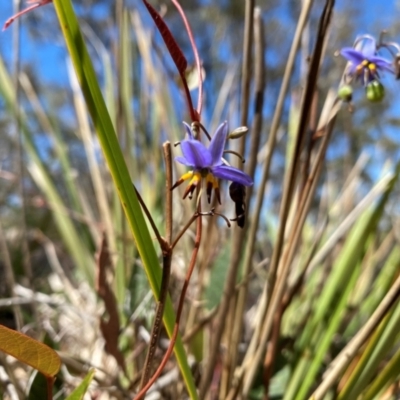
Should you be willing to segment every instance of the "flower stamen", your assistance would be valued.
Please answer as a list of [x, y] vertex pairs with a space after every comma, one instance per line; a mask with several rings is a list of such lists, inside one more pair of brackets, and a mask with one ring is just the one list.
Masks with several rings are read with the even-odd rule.
[[[183, 198], [184, 200], [188, 195], [189, 199], [192, 199], [193, 195], [193, 193], [201, 180], [201, 175], [199, 172], [195, 172], [191, 171], [193, 176], [189, 184], [184, 193]], [[188, 174], [183, 174], [186, 175]]]
[[219, 187], [218, 179], [214, 177], [211, 173], [208, 173], [206, 177], [206, 190], [208, 203], [210, 204], [212, 191], [214, 190], [218, 203], [221, 204], [221, 201]]
[[366, 88], [370, 82], [379, 81], [379, 75], [381, 71], [387, 71], [394, 74], [395, 72], [395, 67], [389, 58], [387, 59], [379, 55], [379, 50], [382, 48], [387, 48], [392, 55], [392, 53], [388, 47], [381, 40], [377, 43], [373, 37], [369, 35], [363, 35], [357, 39], [352, 47], [343, 48], [340, 52], [341, 55], [346, 58], [349, 62], [345, 72], [345, 82], [348, 83], [354, 77], [360, 80]]
[[188, 171], [188, 172], [182, 175], [175, 183], [170, 189], [171, 191], [180, 185], [186, 180], [191, 179], [195, 173], [193, 172], [195, 171]]
[[[180, 143], [182, 156], [174, 157], [176, 161], [193, 169], [189, 173], [182, 175], [180, 179], [173, 185], [172, 189], [178, 186], [186, 179], [191, 179], [189, 184], [184, 193], [183, 198], [189, 197], [191, 199], [196, 189], [200, 189], [197, 196], [199, 201], [202, 190], [201, 186], [204, 180], [206, 195], [210, 204], [213, 189], [217, 200], [221, 205], [221, 199], [219, 187], [219, 179], [223, 179], [240, 184], [244, 186], [249, 186], [253, 185], [253, 181], [251, 177], [239, 169], [231, 166], [223, 159], [224, 149], [226, 143], [228, 132], [227, 121], [223, 122], [217, 129], [208, 147], [207, 147], [197, 139], [200, 129], [207, 134], [204, 128], [199, 121], [195, 121], [191, 126], [184, 122], [187, 138]], [[237, 155], [244, 163], [244, 159], [236, 152], [232, 151], [225, 151]]]

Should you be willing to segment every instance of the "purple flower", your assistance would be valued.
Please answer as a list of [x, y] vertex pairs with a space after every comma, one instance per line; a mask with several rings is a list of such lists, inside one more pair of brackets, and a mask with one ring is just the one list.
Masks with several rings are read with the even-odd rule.
[[347, 59], [350, 63], [348, 74], [362, 80], [364, 86], [370, 82], [379, 79], [379, 70], [385, 70], [394, 73], [391, 61], [377, 55], [377, 47], [375, 39], [370, 36], [366, 35], [359, 38], [356, 42], [356, 44], [363, 40], [360, 50], [350, 47], [343, 48], [340, 52], [341, 55]]
[[212, 139], [208, 148], [194, 137], [193, 131], [188, 124], [184, 122], [185, 129], [188, 135], [188, 139], [181, 142], [182, 155], [175, 158], [176, 161], [193, 169], [186, 173], [173, 185], [172, 190], [186, 180], [191, 179], [189, 185], [184, 194], [183, 198], [187, 197], [191, 198], [194, 191], [203, 178], [206, 182], [208, 201], [210, 201], [213, 188], [220, 203], [219, 186], [218, 179], [223, 179], [241, 184], [245, 186], [250, 186], [254, 183], [250, 176], [238, 169], [224, 164], [222, 158], [228, 133], [228, 125], [225, 120], [217, 129]]

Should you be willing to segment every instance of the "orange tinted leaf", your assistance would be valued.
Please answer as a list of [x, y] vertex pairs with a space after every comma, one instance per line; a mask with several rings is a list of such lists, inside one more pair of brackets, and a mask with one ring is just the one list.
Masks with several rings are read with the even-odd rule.
[[54, 377], [59, 371], [61, 364], [60, 358], [55, 351], [46, 345], [28, 336], [0, 325], [0, 350], [16, 358], [22, 362], [33, 367], [43, 374], [48, 377]]
[[146, 0], [142, 0], [148, 10], [156, 25], [162, 37], [173, 60], [181, 76], [184, 76], [185, 71], [187, 67], [187, 61], [182, 51], [173, 36], [167, 25], [157, 11]]

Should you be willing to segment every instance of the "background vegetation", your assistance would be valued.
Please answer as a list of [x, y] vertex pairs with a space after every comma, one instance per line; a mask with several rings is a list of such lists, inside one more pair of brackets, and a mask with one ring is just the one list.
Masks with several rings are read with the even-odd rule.
[[[390, 41], [398, 39], [397, 27], [365, 22], [364, 7], [335, 5], [332, 19], [321, 17], [331, 2], [258, 1], [234, 2], [180, 1], [194, 32], [206, 76], [202, 121], [212, 135], [221, 121], [228, 120], [231, 129], [246, 124], [250, 131], [243, 141], [229, 141], [246, 156], [245, 170], [254, 177], [254, 186], [247, 192], [248, 222], [243, 230], [216, 217], [202, 217], [203, 230], [201, 244], [186, 296], [179, 329], [181, 337], [158, 382], [149, 391], [148, 398], [273, 399], [392, 399], [399, 399], [399, 294], [398, 177], [399, 173], [397, 83], [392, 76], [381, 77], [387, 93], [382, 103], [368, 103], [362, 85], [355, 85], [352, 108], [335, 98], [346, 63], [334, 53], [342, 47], [352, 45], [357, 34], [369, 33], [378, 37], [381, 30], [388, 29]], [[161, 234], [165, 235], [166, 172], [162, 143], [183, 140], [182, 120], [190, 122], [176, 69], [143, 4], [84, 0], [74, 5], [89, 57], [78, 39], [59, 27], [78, 27], [68, 1], [58, 1], [30, 13], [9, 28], [0, 61], [0, 324], [19, 329], [57, 350], [63, 363], [54, 386], [55, 398], [65, 398], [94, 367], [96, 371], [87, 396], [104, 399], [133, 398], [139, 387], [156, 308], [152, 291], [158, 293], [161, 278], [162, 252], [150, 224], [145, 221], [130, 182], [134, 183]], [[165, 318], [152, 369], [156, 369], [167, 349], [196, 236], [196, 224], [192, 225], [174, 249]], [[10, 357], [0, 353], [0, 393], [3, 398], [46, 398], [40, 374]], [[183, 22], [172, 4], [154, 1], [190, 63], [195, 62]], [[173, 238], [180, 232], [195, 211], [194, 200], [181, 200], [184, 188], [173, 190]], [[235, 210], [223, 182], [221, 213], [233, 219]], [[186, 170], [173, 163], [174, 181]], [[246, 26], [251, 34], [246, 54]], [[180, 155], [179, 147], [173, 148], [173, 155]]]

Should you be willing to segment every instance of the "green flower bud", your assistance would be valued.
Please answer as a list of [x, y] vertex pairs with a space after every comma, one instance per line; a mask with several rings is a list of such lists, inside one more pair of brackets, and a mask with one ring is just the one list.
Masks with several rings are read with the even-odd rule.
[[352, 88], [350, 85], [344, 85], [340, 87], [338, 91], [338, 96], [342, 101], [349, 102], [352, 100], [353, 89]]
[[248, 133], [248, 127], [244, 126], [242, 126], [235, 129], [228, 135], [228, 139], [237, 139], [242, 137], [246, 134]]
[[378, 81], [374, 80], [374, 81], [369, 82], [366, 87], [366, 96], [369, 101], [374, 102], [380, 102], [384, 98], [385, 92], [384, 86]]

